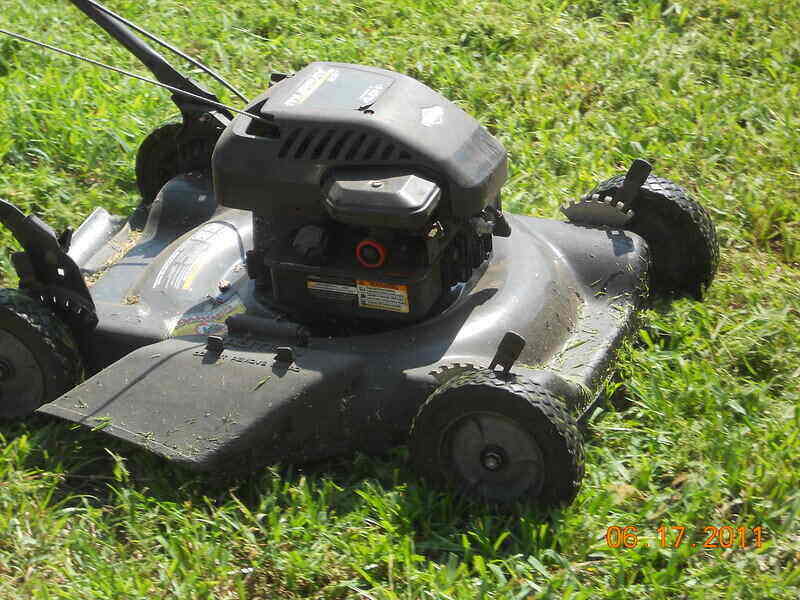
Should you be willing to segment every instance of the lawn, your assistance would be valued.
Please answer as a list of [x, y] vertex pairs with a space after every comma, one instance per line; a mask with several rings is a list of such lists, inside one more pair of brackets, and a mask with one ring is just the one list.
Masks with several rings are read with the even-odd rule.
[[[270, 71], [291, 72], [314, 60], [357, 62], [408, 73], [450, 97], [490, 128], [509, 150], [511, 174], [503, 204], [510, 210], [559, 219], [558, 207], [641, 156], [654, 162], [656, 173], [680, 182], [710, 210], [722, 245], [720, 270], [704, 304], [683, 299], [645, 312], [638, 337], [621, 351], [616, 364], [625, 383], [616, 404], [592, 422], [587, 440], [587, 476], [574, 505], [546, 515], [521, 506], [511, 515], [456, 500], [417, 481], [402, 447], [382, 458], [351, 457], [312, 467], [272, 467], [243, 480], [199, 478], [121, 443], [41, 417], [0, 424], [0, 598], [132, 598], [737, 598], [796, 599], [800, 594], [800, 79], [800, 3], [793, 0], [637, 0], [519, 0], [249, 1], [109, 0], [109, 6], [216, 67], [250, 97], [265, 89]], [[138, 203], [132, 160], [143, 137], [175, 112], [166, 92], [0, 36], [0, 195], [60, 228], [77, 225], [98, 205], [124, 214]], [[0, 25], [126, 68], [139, 67], [67, 2], [4, 0]], [[704, 548], [705, 527], [745, 528], [746, 547]], [[14, 286], [10, 234], [0, 230], [0, 282]], [[608, 527], [637, 527], [635, 547], [609, 547]], [[681, 526], [686, 529], [682, 544], [672, 547]]]

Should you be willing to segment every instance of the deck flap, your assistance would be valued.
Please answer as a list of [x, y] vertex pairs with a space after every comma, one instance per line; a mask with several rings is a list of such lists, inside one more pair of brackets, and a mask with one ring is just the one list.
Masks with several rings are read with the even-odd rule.
[[39, 411], [97, 429], [198, 470], [211, 469], [221, 465], [225, 459], [256, 447], [265, 458], [297, 455], [304, 459], [313, 458], [315, 453], [328, 454], [332, 449], [319, 447], [340, 438], [343, 415], [340, 404], [349, 394], [362, 370], [362, 361], [350, 354], [305, 348], [296, 349], [294, 363], [278, 362], [272, 344], [254, 343], [232, 349], [227, 348], [219, 355], [207, 352], [201, 337], [171, 339], [136, 350], [54, 401], [41, 407]]

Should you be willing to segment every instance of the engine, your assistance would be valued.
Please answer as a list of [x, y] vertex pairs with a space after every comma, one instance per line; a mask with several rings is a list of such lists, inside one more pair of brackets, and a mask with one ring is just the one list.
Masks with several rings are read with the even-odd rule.
[[492, 236], [510, 234], [500, 209], [500, 189], [506, 178], [506, 153], [501, 144], [470, 116], [436, 92], [412, 78], [386, 70], [348, 64], [317, 62], [288, 77], [273, 76], [273, 85], [246, 109], [266, 121], [239, 114], [228, 126], [215, 147], [212, 164], [215, 190], [220, 205], [253, 212], [254, 248], [247, 256], [248, 274], [255, 280], [259, 298], [300, 318], [338, 318], [403, 323], [418, 321], [438, 311], [453, 286], [467, 280], [492, 254]]

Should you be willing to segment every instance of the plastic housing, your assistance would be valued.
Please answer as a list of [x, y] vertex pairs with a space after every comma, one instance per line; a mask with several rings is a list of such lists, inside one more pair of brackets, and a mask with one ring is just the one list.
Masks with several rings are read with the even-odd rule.
[[316, 62], [277, 83], [259, 97], [246, 110], [270, 120], [270, 125], [242, 114], [233, 119], [218, 141], [213, 156], [214, 185], [220, 205], [252, 211], [260, 215], [280, 217], [292, 212], [295, 216], [324, 217], [323, 188], [331, 168], [393, 166], [417, 173], [437, 183], [442, 189], [441, 215], [465, 218], [476, 214], [497, 197], [507, 175], [505, 149], [483, 126], [453, 103], [425, 85], [409, 77], [383, 69], [338, 63]]

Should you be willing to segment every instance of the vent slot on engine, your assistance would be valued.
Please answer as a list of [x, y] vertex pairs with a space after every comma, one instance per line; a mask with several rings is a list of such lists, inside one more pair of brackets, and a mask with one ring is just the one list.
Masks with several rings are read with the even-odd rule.
[[336, 160], [338, 157], [344, 145], [353, 134], [352, 131], [348, 130], [341, 132], [340, 136], [336, 142], [334, 143], [328, 156], [328, 160]]
[[289, 134], [286, 140], [279, 150], [278, 154], [278, 158], [285, 158], [289, 153], [292, 147], [303, 130], [301, 129], [293, 129]]
[[294, 154], [294, 159], [302, 159], [312, 142], [315, 138], [318, 132], [315, 130], [311, 130], [305, 137], [299, 145], [296, 150]]
[[[386, 161], [413, 160], [413, 154], [406, 149], [398, 146], [382, 136], [371, 136], [364, 132], [330, 129], [325, 130], [296, 128], [289, 132], [276, 157], [283, 159], [290, 158], [296, 160], [357, 161]], [[264, 136], [277, 140], [280, 135], [277, 126], [270, 126], [259, 122], [257, 124]]]

